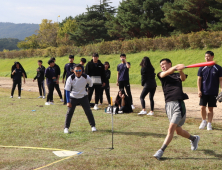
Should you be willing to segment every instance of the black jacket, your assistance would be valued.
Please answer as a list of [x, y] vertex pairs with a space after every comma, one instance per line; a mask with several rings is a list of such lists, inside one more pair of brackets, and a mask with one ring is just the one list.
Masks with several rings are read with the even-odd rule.
[[54, 68], [56, 76], [57, 79], [59, 75], [60, 76], [61, 73], [60, 68], [56, 63], [53, 68]]
[[37, 74], [34, 78], [34, 80], [38, 79], [39, 80], [44, 80], [45, 76], [45, 67], [43, 66], [36, 68], [40, 70], [36, 72], [38, 73]]
[[[24, 69], [20, 63], [18, 62], [19, 63], [19, 67], [22, 69], [22, 73], [24, 73], [26, 78], [27, 78], [27, 75]], [[16, 69], [16, 64], [14, 64], [11, 69], [11, 73]], [[11, 74], [11, 78], [13, 78], [13, 75]]]
[[93, 64], [93, 60], [89, 61], [91, 62], [88, 62], [85, 68], [85, 74], [89, 75], [90, 77], [93, 76], [101, 76], [101, 80], [103, 84], [104, 83], [106, 82], [105, 70], [104, 66], [99, 59], [97, 65], [94, 63]]
[[141, 70], [141, 82], [142, 86], [144, 86], [148, 88], [153, 88], [157, 86], [156, 84], [155, 75], [157, 75], [153, 72], [156, 70], [150, 68], [144, 67], [142, 67]]

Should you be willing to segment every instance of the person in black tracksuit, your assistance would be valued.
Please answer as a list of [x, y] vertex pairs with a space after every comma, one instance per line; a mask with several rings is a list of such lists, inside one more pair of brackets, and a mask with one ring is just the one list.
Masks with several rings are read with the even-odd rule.
[[[72, 62], [74, 61], [74, 55], [69, 55], [69, 63], [66, 64], [64, 68], [63, 77], [63, 83], [66, 84], [66, 82], [69, 76], [73, 74], [74, 72], [74, 68], [76, 64]], [[68, 104], [67, 103], [66, 100], [66, 96], [65, 89], [64, 90], [64, 105]], [[65, 77], [66, 79], [64, 82]]]
[[[54, 68], [56, 75], [56, 80], [57, 78], [56, 82], [55, 86], [54, 86], [60, 98], [60, 102], [61, 100], [63, 103], [62, 95], [59, 85], [59, 81], [60, 75], [61, 73], [60, 68], [56, 63], [54, 66]], [[56, 61], [54, 57], [53, 57], [50, 59], [54, 61], [54, 64], [55, 62]]]
[[105, 70], [105, 77], [106, 75], [105, 79], [106, 78], [105, 82], [105, 86], [101, 88], [100, 97], [100, 102], [102, 105], [103, 101], [103, 92], [105, 89], [106, 97], [107, 95], [107, 100], [109, 105], [111, 104], [110, 95], [110, 88], [109, 81], [111, 74], [110, 70], [109, 69], [110, 67], [109, 62], [105, 62], [104, 64]]
[[[140, 96], [141, 103], [142, 107], [142, 111], [139, 113], [137, 114], [142, 115], [142, 114], [153, 115], [154, 113], [154, 101], [153, 99], [156, 89], [157, 86], [155, 78], [155, 70], [152, 65], [149, 58], [148, 57], [144, 57], [140, 65], [141, 67], [141, 83], [143, 87], [144, 87], [142, 92]], [[149, 93], [149, 95], [151, 111], [147, 114], [145, 107], [145, 98], [148, 93]]]
[[46, 67], [42, 66], [42, 60], [38, 60], [38, 63], [39, 67], [37, 69], [37, 75], [34, 77], [33, 82], [37, 79], [38, 81], [39, 94], [40, 94], [39, 98], [43, 98], [41, 97], [45, 98], [45, 80], [44, 82], [45, 76], [45, 68]]
[[[95, 88], [95, 104], [94, 109], [97, 110], [98, 108], [98, 104], [101, 88], [103, 86], [105, 86], [105, 72], [104, 65], [100, 62], [102, 61], [98, 60], [99, 56], [97, 53], [94, 53], [92, 56], [93, 59], [89, 62], [87, 64], [85, 69], [85, 73], [90, 76], [93, 82], [93, 86], [88, 88], [88, 98], [90, 103], [92, 96], [94, 90]], [[94, 76], [98, 76], [97, 78]]]

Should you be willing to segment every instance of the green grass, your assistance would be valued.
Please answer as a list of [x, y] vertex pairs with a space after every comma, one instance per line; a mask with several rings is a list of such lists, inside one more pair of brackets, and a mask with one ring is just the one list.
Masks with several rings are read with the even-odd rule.
[[[161, 71], [159, 64], [159, 61], [163, 58], [170, 58], [173, 64], [174, 65], [182, 63], [186, 65], [203, 62], [205, 62], [204, 57], [206, 50], [193, 50], [187, 49], [189, 50], [185, 50], [169, 51], [168, 52], [162, 51], [154, 51], [156, 52], [151, 51], [132, 54], [127, 54], [127, 61], [131, 63], [130, 76], [130, 80], [131, 84], [140, 84], [141, 78], [140, 71], [141, 67], [139, 65], [143, 57], [146, 56], [150, 57], [152, 63], [155, 68], [157, 73]], [[37, 67], [37, 60], [42, 59], [44, 67], [48, 67], [47, 60], [48, 62], [49, 58], [35, 57], [36, 58], [14, 59], [0, 59], [0, 77], [9, 77], [12, 64], [16, 61], [20, 61], [23, 66], [27, 72], [28, 78], [32, 78], [35, 76]], [[111, 68], [110, 67], [111, 73], [111, 77], [110, 82], [115, 84], [116, 80], [117, 71], [117, 65], [121, 62], [118, 55], [100, 55], [100, 60], [104, 63], [105, 61], [109, 61]], [[197, 75], [198, 68], [185, 69], [185, 73], [188, 74], [188, 79], [184, 82], [184, 86], [191, 87], [196, 87]], [[63, 74], [64, 64], [68, 63], [68, 56], [64, 57], [56, 57], [56, 63], [60, 66]], [[218, 48], [216, 49], [211, 49], [215, 54], [215, 60], [217, 60], [219, 65], [222, 65], [222, 56], [218, 55], [222, 53], [222, 48]], [[81, 57], [76, 56], [74, 62], [79, 63]], [[86, 56], [87, 61], [91, 60], [92, 57]], [[160, 85], [160, 81], [156, 77], [158, 85]]]
[[[44, 106], [45, 100], [36, 98], [39, 94], [34, 92], [22, 91], [22, 100], [15, 98], [11, 99], [8, 97], [11, 89], [6, 89], [0, 88], [0, 145], [13, 146], [23, 146], [53, 148], [63, 149], [83, 152], [83, 154], [71, 158], [52, 165], [44, 169], [90, 169], [102, 169], [164, 169], [221, 169], [222, 165], [222, 150], [221, 146], [222, 136], [221, 132], [222, 128], [222, 124], [213, 124], [214, 130], [210, 132], [206, 130], [198, 130], [199, 120], [193, 119], [187, 119], [186, 123], [183, 127], [192, 134], [200, 135], [201, 139], [197, 151], [190, 151], [190, 141], [175, 134], [172, 142], [165, 151], [162, 161], [158, 161], [151, 156], [161, 147], [166, 135], [169, 122], [163, 110], [156, 109], [155, 116], [150, 117], [137, 115], [138, 110], [130, 114], [126, 114], [114, 115], [114, 150], [106, 149], [111, 147], [111, 115], [104, 113], [103, 109], [97, 111], [93, 111], [98, 132], [92, 132], [82, 108], [78, 106], [73, 117], [70, 129], [70, 134], [63, 134], [63, 127], [67, 108], [60, 103], [58, 96], [55, 96], [56, 105], [52, 106]], [[27, 149], [5, 148], [0, 148], [1, 157], [0, 162], [0, 169], [32, 169], [40, 167], [61, 159], [53, 154], [52, 151]]]

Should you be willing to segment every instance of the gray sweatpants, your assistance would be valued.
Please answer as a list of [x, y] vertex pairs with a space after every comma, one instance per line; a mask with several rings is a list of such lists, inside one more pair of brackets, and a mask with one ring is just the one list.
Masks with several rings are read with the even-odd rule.
[[80, 103], [81, 107], [82, 106], [87, 117], [90, 125], [92, 126], [90, 127], [94, 127], [95, 126], [95, 122], [94, 117], [92, 113], [92, 109], [91, 111], [89, 102], [88, 97], [88, 96], [84, 96], [84, 97], [79, 99], [73, 98], [70, 97], [70, 102], [72, 106], [71, 108], [68, 107], [67, 113], [66, 115], [65, 128], [69, 128], [70, 126], [71, 120], [75, 110], [76, 106], [76, 105]]

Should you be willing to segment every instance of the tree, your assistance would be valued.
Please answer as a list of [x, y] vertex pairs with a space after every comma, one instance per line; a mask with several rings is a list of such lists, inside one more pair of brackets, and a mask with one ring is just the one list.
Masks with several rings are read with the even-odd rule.
[[39, 45], [37, 41], [37, 35], [33, 34], [32, 36], [26, 37], [24, 41], [22, 41], [18, 42], [17, 47], [21, 49], [36, 49], [40, 46]]
[[222, 5], [222, 0], [215, 0], [220, 4], [218, 4], [214, 7], [210, 7], [210, 11], [215, 17], [216, 18], [218, 19], [214, 21], [212, 21], [212, 22], [208, 24], [209, 28], [209, 30], [218, 31], [222, 31], [222, 7], [221, 3]]

